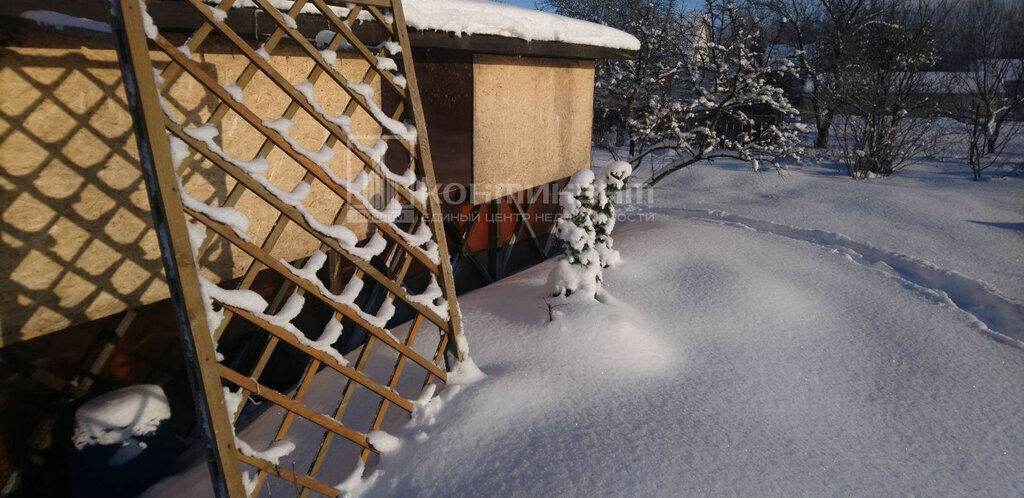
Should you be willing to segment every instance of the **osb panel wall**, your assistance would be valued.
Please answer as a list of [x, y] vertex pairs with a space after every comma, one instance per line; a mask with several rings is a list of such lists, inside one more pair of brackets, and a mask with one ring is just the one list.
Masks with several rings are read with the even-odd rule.
[[[15, 32], [0, 50], [0, 237], [4, 252], [0, 262], [0, 347], [168, 297], [149, 209], [115, 51], [108, 45], [29, 30]], [[204, 123], [217, 103], [189, 75], [172, 80], [168, 105], [189, 127]], [[210, 39], [197, 59], [224, 85], [231, 85], [248, 61]], [[259, 74], [245, 91], [243, 100], [261, 116], [270, 119], [281, 115], [287, 104], [281, 91]], [[226, 143], [217, 140], [232, 157], [250, 159], [263, 141], [236, 116], [229, 113], [221, 125], [222, 133], [238, 137]], [[204, 272], [226, 278], [240, 275], [251, 259], [214, 247], [203, 262]], [[300, 83], [314, 64], [293, 47], [281, 46], [270, 62], [294, 83]], [[220, 175], [187, 177], [190, 192], [203, 192], [200, 200], [217, 206], [234, 184]], [[249, 193], [237, 204], [251, 219], [249, 233], [258, 238], [267, 233], [274, 219], [271, 208]], [[309, 235], [286, 231], [274, 254], [289, 261], [310, 254], [317, 244]], [[290, 134], [305, 147], [317, 151], [328, 134], [300, 110]], [[271, 154], [268, 178], [281, 187], [294, 185], [303, 175], [297, 166], [281, 154]], [[339, 144], [330, 167], [342, 177], [353, 178], [361, 165]], [[328, 222], [338, 208], [334, 194], [320, 197], [331, 205], [315, 204], [316, 191], [306, 205], [317, 218]], [[345, 95], [328, 94], [317, 84], [317, 99], [330, 113], [339, 114], [347, 102]], [[354, 115], [354, 131], [374, 137], [381, 131], [362, 110]], [[338, 58], [345, 77], [360, 78], [367, 67], [361, 60]], [[153, 51], [154, 61], [166, 62], [168, 57]], [[366, 233], [360, 222], [356, 232]]]
[[526, 58], [476, 54], [474, 60], [474, 137], [473, 141], [475, 202], [480, 203], [570, 176], [577, 171], [589, 166], [594, 80], [594, 63], [589, 60]]

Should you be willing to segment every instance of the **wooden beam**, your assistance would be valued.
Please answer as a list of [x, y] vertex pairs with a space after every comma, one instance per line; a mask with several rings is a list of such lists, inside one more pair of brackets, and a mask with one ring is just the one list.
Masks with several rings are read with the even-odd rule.
[[160, 244], [166, 277], [172, 299], [176, 306], [178, 325], [180, 329], [200, 426], [207, 437], [208, 462], [215, 494], [220, 497], [240, 498], [245, 495], [235, 444], [234, 433], [221, 389], [215, 345], [207, 323], [198, 276], [168, 142], [162, 123], [164, 119], [145, 32], [139, 0], [110, 0], [112, 29], [116, 35], [119, 60], [130, 105], [149, 202]]

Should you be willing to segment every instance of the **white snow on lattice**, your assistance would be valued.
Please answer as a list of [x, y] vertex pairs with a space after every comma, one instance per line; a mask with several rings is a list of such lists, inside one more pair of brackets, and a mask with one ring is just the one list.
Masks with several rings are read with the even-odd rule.
[[295, 450], [295, 444], [288, 441], [274, 441], [266, 450], [260, 451], [256, 451], [246, 442], [236, 435], [235, 440], [239, 451], [248, 456], [258, 458], [269, 462], [275, 465], [279, 464], [281, 458], [285, 457]]
[[177, 47], [177, 50], [182, 54], [188, 59], [193, 60], [193, 56], [191, 50], [187, 45], [188, 44], [184, 44], [182, 45]]
[[[422, 205], [426, 205], [428, 198], [428, 192], [425, 184], [417, 182], [415, 174], [411, 169], [407, 169], [402, 175], [398, 175], [391, 171], [383, 161], [383, 157], [387, 150], [387, 143], [380, 139], [372, 148], [366, 146], [360, 141], [351, 128], [352, 122], [351, 118], [344, 114], [333, 116], [327, 113], [319, 104], [315, 98], [312, 83], [307, 80], [295, 86], [314, 110], [322, 115], [327, 120], [339, 126], [347, 136], [350, 142], [355, 148], [368, 156], [386, 178], [397, 183], [408, 191], [410, 196]], [[337, 182], [344, 186], [345, 182], [337, 178], [328, 168], [326, 172]], [[357, 194], [362, 188], [354, 190], [349, 188], [350, 192]], [[371, 205], [360, 195], [359, 199], [369, 206]], [[377, 212], [370, 206], [371, 212], [378, 216]], [[415, 183], [415, 189], [409, 188]]]
[[398, 66], [394, 59], [388, 57], [378, 56], [376, 57], [377, 61], [376, 66], [378, 70], [385, 71], [398, 71]]
[[176, 136], [170, 135], [168, 137], [172, 162], [175, 169], [179, 168], [185, 159], [191, 154], [191, 150], [186, 143]]
[[243, 389], [239, 387], [238, 389], [234, 390], [224, 385], [223, 390], [223, 394], [226, 408], [228, 412], [229, 416], [233, 416], [241, 404], [243, 399]]
[[227, 226], [240, 238], [246, 241], [252, 241], [245, 232], [249, 228], [250, 222], [249, 218], [239, 210], [232, 207], [224, 206], [217, 207], [211, 206], [196, 199], [189, 194], [181, 183], [181, 179], [178, 177], [178, 187], [182, 203], [188, 208], [192, 210], [203, 214], [212, 220]]
[[409, 300], [422, 305], [430, 309], [444, 320], [448, 321], [449, 315], [449, 308], [447, 300], [442, 299], [440, 303], [436, 302], [443, 297], [443, 292], [436, 279], [436, 276], [432, 274], [430, 282], [425, 290], [419, 294], [409, 296]]
[[[297, 277], [302, 278], [316, 287], [321, 294], [332, 301], [348, 308], [373, 326], [383, 329], [392, 316], [395, 310], [392, 304], [386, 301], [376, 315], [368, 314], [353, 303], [364, 283], [355, 275], [341, 294], [333, 294], [316, 275], [325, 263], [327, 258], [320, 250], [312, 256], [302, 268], [298, 268], [283, 260], [280, 261], [288, 271]], [[385, 330], [391, 336], [389, 331]]]
[[[265, 188], [274, 196], [300, 213], [311, 229], [325, 236], [336, 240], [340, 246], [353, 255], [366, 260], [372, 259], [386, 248], [386, 240], [376, 233], [361, 247], [357, 246], [358, 238], [349, 228], [342, 225], [327, 225], [315, 218], [302, 203], [310, 192], [310, 185], [301, 181], [289, 192], [282, 190], [267, 179], [263, 174], [270, 165], [264, 158], [258, 157], [248, 161], [239, 161], [226, 153], [212, 140], [220, 133], [215, 126], [207, 124], [196, 128], [188, 128], [184, 130], [186, 134], [204, 143], [213, 152], [225, 160], [241, 169]], [[360, 186], [364, 188], [367, 180], [348, 182], [342, 180], [334, 175], [329, 168], [320, 166], [338, 183], [344, 188], [348, 189]]]
[[143, 28], [146, 35], [150, 40], [155, 40], [159, 34], [159, 31], [154, 22], [151, 16], [148, 12], [146, 2], [142, 0], [139, 0], [140, 10], [143, 23]]
[[224, 21], [227, 17], [227, 12], [218, 8], [210, 6], [207, 6], [211, 14], [215, 21], [220, 22]]
[[[309, 339], [297, 328], [291, 322], [301, 311], [305, 301], [302, 295], [293, 293], [278, 312], [272, 316], [264, 312], [269, 306], [264, 298], [257, 293], [247, 289], [238, 289], [230, 290], [221, 288], [200, 275], [201, 286], [210, 297], [220, 303], [244, 310], [265, 321], [276, 326], [289, 333], [301, 344], [329, 355], [341, 365], [347, 365], [347, 360], [329, 344], [323, 344]], [[286, 264], [290, 271], [296, 268]]]
[[[224, 87], [225, 91], [237, 102], [242, 103], [244, 94], [243, 89], [236, 84], [232, 84]], [[220, 9], [214, 9], [219, 10]]]
[[387, 167], [383, 160], [388, 148], [386, 141], [378, 140], [372, 148], [364, 145], [352, 129], [352, 118], [344, 114], [333, 116], [327, 113], [319, 104], [315, 97], [312, 83], [307, 80], [295, 86], [296, 90], [300, 92], [314, 110], [320, 114], [327, 120], [339, 126], [346, 135], [349, 141], [355, 148], [369, 157], [372, 163], [378, 167], [385, 177], [397, 183], [412, 193], [415, 192], [409, 189], [416, 180], [415, 174], [411, 169], [400, 175], [396, 174]]
[[375, 119], [390, 132], [404, 140], [411, 145], [415, 145], [417, 138], [417, 131], [414, 127], [393, 119], [385, 113], [373, 99], [375, 92], [371, 86], [363, 83], [346, 82], [346, 86], [356, 93], [362, 96], [367, 108]]
[[261, 44], [258, 49], [254, 52], [261, 58], [265, 61], [269, 62], [270, 58], [269, 53], [267, 52], [265, 44]]
[[[287, 0], [268, 0], [268, 3], [283, 13], [292, 9], [295, 1]], [[344, 22], [351, 11], [350, 7], [332, 5], [330, 8], [333, 14], [339, 17]], [[322, 15], [318, 8], [311, 2], [307, 2], [300, 10], [299, 14], [305, 14]], [[233, 8], [253, 8], [258, 5], [252, 0], [238, 0], [233, 4]], [[364, 9], [356, 18], [360, 21], [372, 21], [374, 19], [370, 13]], [[203, 0], [204, 2], [214, 4], [220, 4], [222, 0]], [[392, 15], [389, 13], [384, 16], [389, 23], [393, 22]]]
[[296, 20], [288, 14], [281, 14], [284, 22], [285, 26], [291, 29], [296, 29], [297, 25]]
[[373, 48], [379, 50], [383, 49], [393, 55], [400, 54], [402, 50], [400, 44], [396, 42], [392, 41], [385, 41]]
[[[180, 124], [181, 122], [179, 117], [173, 113], [169, 105], [163, 96], [161, 92], [158, 92], [158, 99], [162, 110], [166, 117], [174, 123]], [[165, 80], [157, 69], [153, 67], [154, 82], [159, 86], [164, 84]]]
[[388, 454], [398, 449], [401, 445], [401, 439], [389, 433], [379, 430], [375, 430], [367, 433], [367, 440], [370, 445], [382, 454]]
[[295, 151], [311, 160], [322, 168], [327, 168], [330, 161], [334, 158], [335, 154], [332, 148], [326, 144], [322, 146], [320, 150], [315, 152], [302, 147], [294, 138], [290, 136], [289, 131], [294, 125], [294, 122], [287, 118], [282, 117], [272, 121], [265, 120], [261, 123], [266, 127], [278, 132], [281, 136]]

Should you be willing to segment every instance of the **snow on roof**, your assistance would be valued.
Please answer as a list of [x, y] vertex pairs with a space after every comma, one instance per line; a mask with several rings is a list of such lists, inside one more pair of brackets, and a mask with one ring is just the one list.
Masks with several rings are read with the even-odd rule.
[[483, 0], [405, 0], [403, 4], [408, 26], [418, 30], [435, 30], [453, 33], [457, 36], [479, 34], [517, 38], [529, 41], [551, 41], [637, 51], [640, 47], [640, 41], [632, 35], [611, 27], [540, 11]]
[[[541, 11], [483, 0], [405, 0], [403, 4], [408, 27], [422, 31], [438, 31], [451, 33], [456, 36], [480, 34], [522, 39], [528, 41], [546, 41], [634, 51], [640, 49], [640, 42], [636, 37], [614, 28]], [[106, 23], [66, 15], [50, 11], [31, 11], [22, 13], [21, 17], [58, 28], [75, 27], [108, 33], [110, 29]], [[269, 0], [271, 5], [282, 10], [290, 9], [294, 2], [290, 0]], [[250, 8], [256, 5], [252, 0], [239, 0], [234, 3], [233, 8]], [[304, 14], [320, 14], [310, 3], [300, 11]], [[348, 8], [334, 5], [335, 14], [343, 16], [348, 15]], [[221, 0], [202, 0], [209, 4], [219, 4]], [[372, 20], [367, 14], [362, 20]]]

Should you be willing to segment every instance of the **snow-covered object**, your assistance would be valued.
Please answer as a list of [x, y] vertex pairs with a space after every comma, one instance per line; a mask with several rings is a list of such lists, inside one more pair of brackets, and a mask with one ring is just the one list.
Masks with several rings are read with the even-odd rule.
[[[224, 87], [224, 88], [235, 101], [242, 103], [244, 95], [243, 89], [236, 84], [232, 84]], [[219, 11], [219, 9], [213, 9]]]
[[595, 207], [591, 218], [595, 231], [595, 249], [598, 253], [600, 268], [606, 268], [616, 266], [621, 262], [621, 257], [618, 251], [613, 248], [613, 241], [611, 234], [615, 226], [616, 216], [614, 205], [616, 194], [624, 188], [628, 178], [632, 173], [632, 167], [628, 162], [620, 161], [612, 161], [602, 168], [595, 181]]
[[[622, 31], [606, 26], [527, 8], [483, 0], [405, 0], [403, 4], [407, 26], [416, 30], [449, 32], [457, 36], [479, 34], [522, 39], [528, 41], [548, 41], [629, 50], [639, 50], [641, 42], [635, 37]], [[270, 4], [282, 11], [290, 9], [294, 3], [289, 0], [270, 0]], [[344, 19], [350, 11], [349, 7], [331, 6], [333, 13]], [[321, 15], [319, 10], [310, 3], [301, 8], [301, 14]], [[253, 7], [256, 3], [251, 0], [239, 0], [234, 3], [233, 8]], [[375, 19], [365, 10], [358, 15], [359, 21], [371, 21]], [[391, 14], [386, 14], [385, 20], [392, 22]], [[401, 50], [388, 48], [393, 55]], [[219, 0], [203, 0], [209, 3], [219, 3]], [[286, 18], [285, 23], [295, 22]], [[318, 35], [317, 41], [324, 40]]]
[[[358, 238], [349, 228], [342, 225], [328, 225], [315, 218], [302, 203], [310, 192], [310, 185], [300, 181], [290, 192], [282, 190], [267, 179], [263, 173], [270, 167], [265, 158], [257, 157], [249, 161], [242, 161], [227, 154], [213, 139], [220, 133], [214, 125], [206, 124], [196, 128], [185, 128], [185, 133], [191, 137], [202, 142], [214, 153], [243, 170], [278, 199], [297, 210], [303, 217], [311, 229], [325, 236], [335, 239], [341, 247], [355, 256], [368, 260], [379, 254], [386, 248], [386, 242], [380, 234], [376, 233], [362, 246], [357, 246]], [[325, 163], [315, 162], [319, 160], [327, 160], [334, 155], [332, 150], [324, 148], [317, 152], [308, 151], [297, 144], [293, 144], [297, 152], [310, 158], [336, 182], [351, 193], [364, 189], [369, 180], [364, 175], [351, 182], [340, 179]], [[291, 121], [283, 119], [273, 121], [267, 121], [263, 124], [273, 127], [286, 141], [295, 142], [286, 132], [292, 125]], [[233, 212], [225, 211], [218, 214], [222, 218], [213, 218], [222, 222], [234, 220], [235, 224], [242, 221]], [[242, 238], [249, 239], [238, 228], [242, 225], [230, 225]], [[177, 145], [172, 139], [172, 151]], [[189, 195], [182, 190], [183, 197]], [[197, 204], [195, 208], [203, 208]]]
[[[315, 275], [324, 265], [327, 258], [323, 252], [317, 251], [308, 260], [305, 266], [300, 269], [281, 259], [282, 265], [290, 272], [296, 276], [304, 279], [317, 288], [320, 293], [332, 301], [348, 308], [372, 325], [383, 329], [395, 312], [395, 308], [390, 300], [385, 301], [374, 316], [365, 312], [356, 305], [354, 301], [363, 285], [363, 281], [354, 275], [352, 279], [340, 295], [332, 293]], [[331, 344], [321, 345], [300, 337], [300, 342], [316, 348], [329, 346]], [[334, 355], [338, 354], [331, 349], [327, 352]], [[339, 358], [339, 362], [344, 364], [345, 360]]]
[[161, 387], [156, 385], [137, 385], [116, 390], [97, 397], [83, 404], [75, 413], [75, 423], [72, 438], [73, 445], [80, 450], [91, 445], [122, 445], [121, 449], [112, 456], [110, 465], [121, 465], [137, 456], [145, 449], [146, 445], [137, 438], [155, 433], [163, 422], [170, 418], [171, 414], [167, 399]]
[[159, 31], [147, 9], [147, 3], [143, 0], [139, 0], [140, 11], [143, 22], [143, 29], [148, 39], [155, 40], [159, 34]]
[[414, 146], [417, 139], [417, 131], [415, 126], [409, 125], [393, 119], [384, 112], [374, 100], [375, 91], [371, 86], [363, 83], [357, 83], [347, 82], [346, 86], [354, 92], [358, 94], [362, 97], [371, 115], [383, 126], [390, 132], [408, 143], [409, 145]]
[[401, 440], [393, 435], [383, 431], [377, 430], [367, 433], [367, 439], [368, 443], [382, 454], [388, 454], [398, 449], [401, 445]]
[[58, 30], [62, 30], [70, 28], [110, 33], [111, 29], [109, 24], [85, 18], [71, 16], [57, 12], [48, 10], [31, 10], [22, 12], [19, 16], [20, 18], [27, 19], [34, 21], [41, 26], [52, 27]]
[[227, 226], [232, 229], [239, 238], [247, 241], [251, 240], [245, 232], [249, 227], [250, 221], [246, 215], [233, 207], [225, 206], [214, 207], [204, 203], [196, 199], [189, 194], [181, 184], [181, 180], [179, 177], [178, 182], [178, 188], [183, 205], [192, 210], [203, 214], [213, 220]]
[[637, 51], [641, 44], [635, 36], [610, 27], [526, 8], [500, 3], [481, 0], [405, 0], [403, 4], [407, 25], [415, 30], [433, 30], [453, 33], [457, 36], [478, 34], [493, 35], [535, 41], [551, 41]]
[[[980, 299], [1024, 295], [1019, 271], [1022, 176], [1013, 175], [984, 182], [951, 181], [963, 172], [953, 161], [927, 160], [879, 183], [844, 181], [832, 163], [794, 168], [786, 175], [750, 175], [746, 163], [729, 159], [723, 167], [693, 169], [662, 182], [651, 211], [657, 222], [636, 221], [617, 233], [616, 248], [639, 256], [628, 270], [605, 274], [621, 303], [575, 303], [555, 322], [547, 323], [547, 310], [520, 292], [543, 285], [551, 261], [461, 297], [465, 328], [474, 332], [473, 360], [490, 376], [446, 400], [453, 374], [442, 390], [432, 384], [415, 403], [409, 431], [388, 427], [404, 444], [384, 457], [377, 474], [342, 466], [323, 480], [369, 496], [554, 495], [628, 496], [777, 494], [791, 496], [841, 494], [855, 488], [882, 495], [1019, 495], [1024, 486], [1024, 393], [1020, 389], [1024, 360], [1020, 347], [993, 339], [984, 327], [1024, 336], [1023, 328], [1000, 328], [994, 319], [999, 310]], [[205, 461], [154, 486], [146, 497], [213, 496]], [[274, 406], [243, 431], [243, 437], [264, 444], [276, 435], [284, 410]], [[318, 373], [306, 399], [337, 399], [346, 386], [343, 376], [327, 369]], [[317, 452], [324, 432], [312, 424], [295, 424], [288, 438], [297, 444], [296, 455]], [[273, 497], [293, 495], [293, 484], [268, 478]], [[373, 348], [370, 362], [395, 356], [388, 348]], [[360, 412], [372, 421], [377, 405]], [[1024, 317], [1019, 310], [1003, 319]]]
[[442, 300], [443, 292], [436, 279], [435, 275], [431, 274], [431, 279], [426, 289], [420, 294], [408, 296], [410, 301], [423, 305], [435, 313], [444, 320], [449, 320], [449, 308], [447, 300]]
[[548, 296], [565, 298], [583, 295], [595, 297], [600, 276], [600, 257], [595, 247], [596, 237], [593, 222], [593, 213], [595, 204], [594, 175], [590, 169], [583, 169], [574, 174], [560, 195], [561, 214], [555, 225], [553, 234], [556, 238], [556, 243], [563, 253], [550, 275], [546, 288]]
[[292, 453], [296, 447], [294, 443], [287, 441], [278, 441], [274, 442], [266, 449], [262, 451], [256, 451], [247, 443], [236, 436], [235, 441], [239, 451], [245, 455], [265, 460], [275, 465], [280, 464], [280, 459]]

